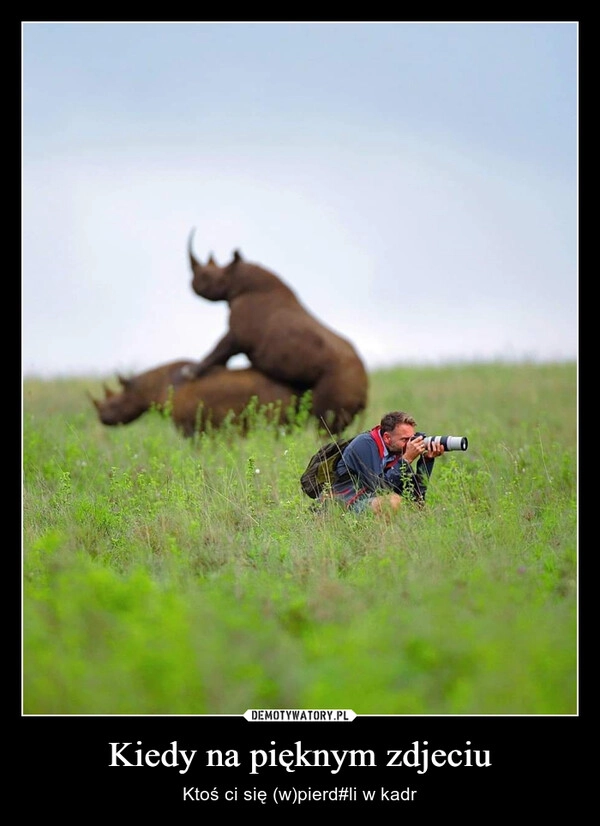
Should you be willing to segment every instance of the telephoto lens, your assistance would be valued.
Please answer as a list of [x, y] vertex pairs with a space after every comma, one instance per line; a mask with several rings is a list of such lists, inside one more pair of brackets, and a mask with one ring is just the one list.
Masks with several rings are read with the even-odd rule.
[[468, 439], [464, 436], [452, 436], [448, 435], [438, 436], [429, 436], [423, 435], [423, 440], [428, 449], [431, 443], [440, 443], [446, 451], [466, 451], [468, 447]]

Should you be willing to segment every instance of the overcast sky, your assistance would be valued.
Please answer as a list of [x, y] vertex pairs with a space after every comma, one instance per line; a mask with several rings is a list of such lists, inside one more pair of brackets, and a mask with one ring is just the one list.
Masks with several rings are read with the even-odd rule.
[[220, 264], [229, 263], [233, 250], [280, 275], [315, 316], [353, 342], [368, 368], [470, 360], [563, 360], [577, 357], [578, 222], [577, 217], [577, 115], [578, 23], [541, 21], [529, 23], [291, 23], [106, 23], [23, 22], [22, 31], [22, 368], [25, 376], [102, 375], [143, 370], [174, 358], [202, 358], [227, 330], [228, 305], [206, 301], [193, 294], [186, 248], [190, 230], [195, 227], [194, 251], [202, 261], [212, 252]]

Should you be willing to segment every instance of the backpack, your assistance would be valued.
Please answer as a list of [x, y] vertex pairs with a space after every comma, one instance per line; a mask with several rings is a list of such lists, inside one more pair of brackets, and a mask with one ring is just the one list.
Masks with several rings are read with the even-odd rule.
[[[330, 442], [324, 445], [313, 455], [300, 479], [301, 486], [304, 493], [313, 499], [318, 499], [327, 486], [331, 486], [335, 482], [350, 480], [350, 474], [345, 473], [340, 476], [335, 473], [335, 468], [345, 448], [356, 436]], [[380, 426], [376, 426], [369, 431], [376, 445], [381, 459], [383, 459], [385, 447], [380, 434]], [[400, 457], [397, 455], [387, 460], [386, 469], [390, 468], [398, 462]]]
[[355, 437], [350, 437], [342, 440], [330, 442], [322, 446], [311, 458], [304, 472], [300, 478], [300, 482], [303, 492], [311, 498], [317, 500], [327, 485], [331, 485], [335, 478], [335, 467], [345, 448]]

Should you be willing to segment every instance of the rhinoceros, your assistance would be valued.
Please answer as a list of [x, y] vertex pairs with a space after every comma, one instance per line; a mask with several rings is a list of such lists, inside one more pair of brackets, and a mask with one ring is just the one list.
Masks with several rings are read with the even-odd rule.
[[211, 255], [204, 266], [195, 256], [192, 249], [193, 230], [189, 237], [188, 252], [193, 275], [192, 288], [197, 295], [211, 301], [228, 301], [230, 310], [228, 331], [210, 352], [198, 362], [182, 370], [182, 379], [197, 378], [216, 365], [224, 365], [236, 354], [245, 354], [253, 367], [275, 380], [291, 386], [300, 394], [312, 390], [312, 412], [331, 433], [338, 434], [360, 413], [366, 408], [368, 395], [368, 376], [364, 365], [352, 343], [320, 322], [300, 302], [293, 291], [275, 274], [259, 265], [247, 262], [237, 249], [228, 265], [220, 267]]
[[190, 437], [208, 427], [219, 428], [226, 420], [246, 424], [243, 413], [254, 398], [259, 408], [264, 405], [267, 417], [273, 419], [276, 415], [281, 425], [288, 422], [289, 412], [295, 409], [297, 398], [289, 386], [269, 378], [253, 368], [231, 369], [222, 366], [213, 368], [202, 377], [176, 385], [176, 380], [184, 366], [194, 365], [191, 360], [179, 360], [169, 362], [129, 378], [117, 375], [121, 388], [120, 392], [115, 392], [104, 383], [105, 398], [100, 400], [90, 397], [103, 424], [111, 426], [131, 423], [152, 407], [163, 409], [169, 404], [174, 425], [184, 436]]

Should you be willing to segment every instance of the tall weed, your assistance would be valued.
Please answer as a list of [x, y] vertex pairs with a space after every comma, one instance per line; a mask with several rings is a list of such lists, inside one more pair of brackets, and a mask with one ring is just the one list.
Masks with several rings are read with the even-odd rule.
[[425, 511], [408, 506], [388, 522], [367, 513], [357, 516], [334, 507], [315, 514], [299, 487], [299, 476], [321, 441], [304, 408], [296, 426], [283, 430], [255, 409], [249, 411], [250, 431], [243, 437], [234, 426], [183, 440], [165, 414], [152, 411], [125, 427], [101, 426], [86, 393], [99, 394], [101, 379], [23, 380], [23, 710], [25, 714], [167, 714], [242, 713], [248, 708], [346, 708], [369, 714], [574, 714], [577, 710], [577, 488], [576, 365], [496, 364], [384, 369], [371, 374], [370, 407], [350, 433], [375, 425], [387, 410], [407, 409], [428, 434], [468, 435], [470, 450], [437, 460]]

